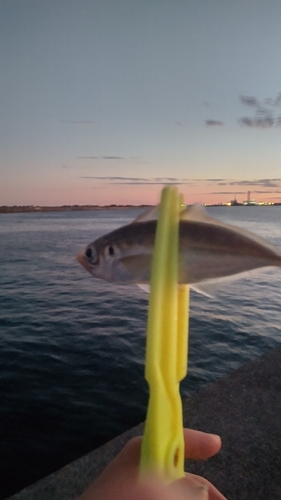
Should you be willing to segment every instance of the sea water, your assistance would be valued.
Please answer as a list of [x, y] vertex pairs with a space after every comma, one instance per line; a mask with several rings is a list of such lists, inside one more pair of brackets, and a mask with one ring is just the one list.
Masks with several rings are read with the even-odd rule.
[[[139, 214], [141, 210], [127, 209], [84, 212], [69, 212], [0, 214], [0, 421], [0, 452], [2, 465], [1, 476], [6, 478], [7, 487], [0, 486], [0, 498], [4, 498], [75, 459], [143, 420], [145, 416], [148, 394], [144, 374], [145, 338], [148, 296], [136, 286], [118, 286], [94, 279], [77, 263], [75, 256], [78, 251], [99, 236], [131, 221]], [[190, 318], [189, 365], [188, 376], [182, 384], [182, 395], [186, 396], [212, 381], [227, 374], [247, 361], [261, 355], [269, 349], [280, 346], [281, 338], [280, 305], [281, 299], [281, 271], [275, 268], [257, 271], [249, 278], [224, 284], [213, 299], [191, 292]], [[281, 207], [216, 207], [208, 209], [211, 215], [254, 232], [281, 247]]]

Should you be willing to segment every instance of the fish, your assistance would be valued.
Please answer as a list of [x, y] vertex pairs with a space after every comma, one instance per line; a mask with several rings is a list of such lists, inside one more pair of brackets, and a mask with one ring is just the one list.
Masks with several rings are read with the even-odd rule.
[[[213, 297], [212, 291], [223, 281], [244, 276], [248, 273], [259, 268], [276, 266], [281, 268], [281, 253], [280, 249], [256, 234], [213, 218], [200, 206], [193, 205], [185, 208], [180, 214], [179, 229], [179, 251], [178, 280], [179, 284], [186, 284], [198, 292]], [[78, 253], [77, 260], [87, 271], [95, 277], [112, 283], [127, 284], [137, 284], [148, 291], [148, 287], [151, 277], [151, 264], [154, 247], [158, 213], [158, 206], [153, 208], [137, 217], [134, 221], [103, 236], [91, 243], [82, 251]]]

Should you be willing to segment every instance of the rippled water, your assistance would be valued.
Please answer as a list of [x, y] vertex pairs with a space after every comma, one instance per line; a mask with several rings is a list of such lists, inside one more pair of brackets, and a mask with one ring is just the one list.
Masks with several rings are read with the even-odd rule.
[[[115, 286], [96, 280], [85, 272], [74, 259], [77, 251], [98, 236], [131, 221], [140, 212], [136, 210], [14, 214], [0, 214], [0, 248], [1, 262], [0, 285], [0, 419], [2, 474], [6, 479], [8, 488], [0, 490], [0, 499], [7, 496], [83, 454], [144, 419], [147, 400], [147, 387], [143, 378], [147, 300], [146, 294], [135, 286]], [[191, 292], [190, 324], [189, 373], [182, 385], [182, 394], [186, 395], [212, 380], [229, 372], [245, 362], [280, 344], [281, 336], [280, 317], [281, 271], [275, 269], [258, 271], [250, 278], [225, 284], [214, 300]], [[281, 207], [234, 207], [208, 209], [212, 215], [260, 234], [281, 247]]]

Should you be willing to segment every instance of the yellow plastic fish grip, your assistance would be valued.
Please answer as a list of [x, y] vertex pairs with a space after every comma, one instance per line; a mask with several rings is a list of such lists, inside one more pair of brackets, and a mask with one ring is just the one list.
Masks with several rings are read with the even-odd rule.
[[151, 289], [148, 316], [145, 376], [149, 384], [150, 394], [141, 454], [141, 476], [153, 473], [163, 477], [169, 481], [175, 480], [184, 476], [184, 448], [182, 414], [182, 405], [179, 390], [179, 382], [185, 377], [187, 369], [188, 310], [189, 288], [184, 285], [178, 285], [179, 239], [179, 222], [182, 197], [178, 192], [176, 187], [163, 188], [152, 265]]

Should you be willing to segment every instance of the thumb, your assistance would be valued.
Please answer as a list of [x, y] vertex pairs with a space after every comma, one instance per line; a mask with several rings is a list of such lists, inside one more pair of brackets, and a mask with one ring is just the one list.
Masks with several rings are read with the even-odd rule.
[[158, 480], [154, 479], [130, 486], [123, 491], [122, 500], [153, 500], [157, 499], [166, 500], [208, 500], [208, 488], [204, 485], [193, 478], [188, 479], [184, 479], [176, 482], [169, 486], [166, 485]]
[[174, 500], [179, 500], [183, 499], [188, 500], [209, 500], [208, 487], [206, 484], [201, 484], [203, 483], [198, 481], [193, 477], [185, 477], [173, 483], [170, 488], [178, 495]]

